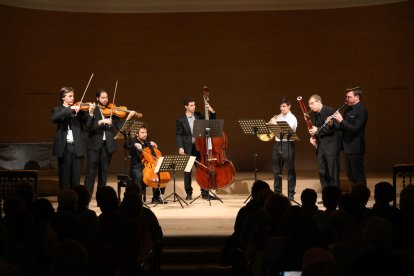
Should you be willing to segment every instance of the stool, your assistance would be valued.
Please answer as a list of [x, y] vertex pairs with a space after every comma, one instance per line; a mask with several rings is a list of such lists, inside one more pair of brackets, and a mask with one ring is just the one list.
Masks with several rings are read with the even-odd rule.
[[122, 187], [126, 188], [129, 184], [131, 180], [129, 176], [130, 175], [122, 174], [118, 174], [117, 177], [118, 181], [117, 185], [118, 199], [120, 202], [121, 189]]

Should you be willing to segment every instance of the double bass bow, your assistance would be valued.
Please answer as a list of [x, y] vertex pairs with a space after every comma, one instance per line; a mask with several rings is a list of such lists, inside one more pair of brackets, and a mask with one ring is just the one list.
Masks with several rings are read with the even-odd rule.
[[[235, 169], [231, 161], [226, 158], [225, 149], [228, 144], [228, 139], [226, 133], [222, 131], [222, 136], [217, 137], [203, 136], [197, 137], [195, 143], [197, 149], [200, 153], [200, 160], [199, 165], [196, 170], [196, 181], [202, 189], [209, 190], [225, 189], [233, 183], [235, 179]], [[203, 95], [205, 110], [205, 120], [209, 120], [209, 112], [208, 108], [209, 102], [209, 94], [208, 87], [204, 85], [204, 95]]]

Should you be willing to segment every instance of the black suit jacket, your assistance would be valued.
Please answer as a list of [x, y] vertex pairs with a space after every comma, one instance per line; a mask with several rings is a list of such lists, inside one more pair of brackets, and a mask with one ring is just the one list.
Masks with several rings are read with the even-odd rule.
[[365, 153], [365, 129], [368, 119], [368, 112], [364, 105], [360, 102], [353, 106], [348, 106], [344, 112], [343, 120], [340, 125], [342, 132], [342, 140], [343, 148], [345, 153], [356, 153], [360, 154]]
[[331, 107], [323, 105], [321, 110], [319, 114], [315, 113], [312, 114], [312, 120], [313, 124], [317, 127], [319, 131], [316, 136], [318, 143], [317, 150], [316, 148], [316, 153], [323, 152], [327, 154], [332, 155], [339, 154], [340, 150], [341, 140], [339, 124], [335, 122], [332, 126], [326, 125], [321, 130], [320, 128], [324, 123], [327, 118], [335, 112]]
[[[176, 139], [177, 149], [182, 148], [183, 148], [186, 154], [191, 154], [192, 152], [192, 137], [191, 130], [186, 114], [185, 114], [181, 116], [176, 120]], [[205, 117], [200, 113], [195, 111], [194, 116], [196, 120], [203, 120]], [[215, 119], [216, 117], [216, 113], [209, 113], [209, 118], [211, 119]]]
[[105, 130], [106, 140], [106, 145], [108, 149], [108, 152], [112, 154], [116, 151], [117, 147], [116, 141], [114, 138], [119, 130], [122, 126], [122, 123], [119, 118], [114, 115], [112, 117], [112, 125], [103, 125], [99, 126], [98, 121], [104, 118], [103, 117], [100, 111], [99, 107], [96, 107], [94, 111], [93, 116], [89, 116], [87, 123], [88, 136], [87, 149], [98, 151], [103, 143], [103, 135]]
[[86, 151], [85, 143], [84, 138], [84, 128], [88, 115], [89, 114], [80, 110], [77, 115], [69, 107], [65, 107], [62, 105], [53, 108], [51, 117], [51, 121], [57, 124], [57, 129], [55, 135], [53, 147], [53, 155], [58, 157], [62, 157], [65, 150], [67, 133], [69, 123], [70, 123], [73, 135], [76, 156], [81, 157], [85, 155]]

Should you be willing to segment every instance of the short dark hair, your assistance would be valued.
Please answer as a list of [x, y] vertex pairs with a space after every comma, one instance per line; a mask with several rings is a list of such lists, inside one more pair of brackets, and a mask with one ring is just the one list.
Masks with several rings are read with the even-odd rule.
[[63, 98], [66, 94], [70, 92], [74, 92], [74, 88], [68, 86], [66, 87], [62, 87], [60, 90], [60, 100], [63, 104]]
[[279, 102], [280, 105], [284, 104], [291, 105], [291, 100], [287, 97], [285, 96], [281, 98]]
[[347, 94], [349, 92], [354, 92], [352, 93], [356, 96], [359, 96], [360, 100], [362, 96], [362, 90], [360, 86], [358, 85], [351, 85], [353, 86], [348, 86], [346, 89]]
[[183, 100], [183, 104], [186, 106], [191, 102], [195, 102], [193, 101], [195, 100], [189, 97], [188, 97]]
[[98, 90], [97, 88], [96, 95], [97, 98], [101, 96], [102, 92], [108, 93], [107, 92], [107, 90], [103, 88], [99, 88]]

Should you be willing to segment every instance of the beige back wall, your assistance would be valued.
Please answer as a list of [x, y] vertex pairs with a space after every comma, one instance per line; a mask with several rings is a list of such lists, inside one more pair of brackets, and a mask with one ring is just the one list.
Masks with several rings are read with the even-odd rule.
[[[317, 166], [313, 148], [309, 145], [306, 127], [296, 99], [299, 95], [307, 99], [311, 94], [320, 93], [326, 104], [336, 108], [344, 102], [344, 87], [357, 83], [363, 87], [363, 101], [370, 112], [366, 135], [367, 143], [366, 166], [369, 171], [389, 171], [394, 163], [414, 161], [414, 148], [412, 142], [414, 127], [414, 117], [411, 112], [414, 101], [413, 59], [414, 39], [414, 4], [410, 2], [389, 5], [329, 10], [155, 14], [103, 14], [50, 12], [0, 6], [0, 87], [3, 103], [2, 108], [0, 142], [51, 142], [56, 128], [49, 120], [51, 108], [59, 103], [58, 91], [63, 86], [74, 86], [79, 99], [92, 72], [94, 77], [85, 97], [86, 101], [93, 101], [96, 88], [106, 87], [112, 97], [115, 81], [119, 80], [116, 103], [143, 113], [151, 134], [164, 154], [175, 154], [175, 118], [185, 111], [181, 100], [188, 95], [195, 98], [199, 111], [203, 110], [202, 103], [203, 85], [209, 85], [211, 104], [225, 121], [224, 126], [229, 138], [227, 154], [238, 170], [253, 170], [254, 138], [243, 134], [236, 120], [262, 118], [267, 120], [278, 112], [278, 99], [285, 95], [292, 99], [292, 110], [299, 122], [298, 135], [303, 139], [297, 143], [296, 165], [298, 170], [315, 170]], [[272, 142], [257, 142], [258, 166], [259, 171], [271, 170], [271, 158]], [[111, 167], [112, 173], [125, 170], [124, 153], [121, 141]]]

